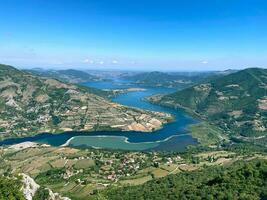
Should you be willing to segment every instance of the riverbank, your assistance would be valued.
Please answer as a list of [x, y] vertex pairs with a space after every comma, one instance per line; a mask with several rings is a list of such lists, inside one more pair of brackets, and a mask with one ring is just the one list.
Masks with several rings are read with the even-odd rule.
[[[74, 147], [77, 146], [86, 145], [92, 147], [94, 147], [93, 146], [89, 144], [94, 144], [94, 142], [97, 142], [96, 138], [102, 140], [102, 143], [105, 142], [108, 144], [110, 143], [110, 139], [117, 139], [118, 142], [122, 141], [126, 144], [133, 145], [147, 145], [147, 149], [152, 148], [148, 145], [151, 145], [156, 144], [152, 147], [155, 147], [160, 143], [163, 143], [168, 141], [175, 137], [180, 137], [190, 135], [188, 134], [182, 134], [180, 135], [173, 135], [169, 137], [162, 140], [155, 141], [151, 142], [129, 142], [129, 138], [128, 138], [124, 136], [107, 136], [103, 135], [97, 136], [76, 136], [72, 137], [65, 142], [67, 143], [62, 144], [61, 147], [74, 146]], [[80, 144], [74, 141], [73, 143], [73, 140], [77, 140], [81, 139], [80, 142]], [[104, 143], [102, 147], [105, 148], [107, 147]]]
[[[188, 145], [194, 145], [198, 142], [189, 134], [188, 125], [196, 123], [196, 120], [185, 114], [185, 112], [152, 104], [142, 100], [146, 97], [157, 93], [172, 92], [172, 90], [163, 88], [146, 88], [141, 90], [124, 93], [113, 98], [112, 101], [116, 104], [121, 104], [125, 106], [129, 106], [136, 110], [136, 112], [141, 109], [154, 113], [166, 113], [173, 118], [166, 123], [167, 124], [162, 125], [160, 129], [152, 128], [150, 132], [134, 131], [130, 130], [136, 130], [133, 126], [128, 131], [119, 130], [117, 126], [116, 129], [111, 130], [101, 127], [97, 129], [98, 131], [93, 130], [87, 131], [75, 131], [65, 132], [58, 134], [42, 134], [31, 137], [13, 139], [0, 143], [0, 145], [8, 145], [28, 141], [44, 143], [54, 146], [58, 146], [70, 143], [72, 137], [81, 136], [101, 136], [105, 135], [110, 136], [115, 136], [126, 137], [129, 143], [126, 143], [124, 139], [120, 142], [122, 146], [131, 144], [132, 143], [141, 143], [141, 145], [158, 144], [157, 141], [162, 141], [157, 149], [162, 150], [182, 151]], [[119, 85], [112, 85], [114, 82], [105, 82], [103, 83], [92, 83], [88, 84], [89, 87], [101, 85], [95, 88], [102, 89], [114, 89]], [[134, 126], [140, 126], [137, 124], [143, 121], [144, 114], [140, 119], [134, 119], [138, 122]], [[133, 85], [132, 84], [130, 88], [139, 88]], [[109, 117], [111, 121], [115, 117]], [[125, 85], [121, 85], [122, 88], [126, 87]], [[119, 144], [116, 148], [120, 148]], [[183, 135], [180, 137], [176, 136]], [[91, 145], [97, 147], [96, 145]]]

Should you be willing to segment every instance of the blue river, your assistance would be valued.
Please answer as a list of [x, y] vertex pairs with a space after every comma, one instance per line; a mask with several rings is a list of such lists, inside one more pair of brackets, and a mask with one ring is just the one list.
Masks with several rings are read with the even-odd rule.
[[[155, 111], [170, 113], [175, 116], [175, 121], [171, 123], [166, 124], [162, 129], [149, 133], [129, 131], [130, 132], [122, 131], [110, 131], [88, 132], [67, 132], [59, 134], [53, 134], [45, 133], [30, 137], [8, 139], [0, 142], [0, 145], [8, 145], [15, 144], [26, 141], [30, 141], [44, 143], [54, 146], [59, 146], [64, 144], [68, 141], [69, 146], [81, 147], [86, 148], [90, 147], [111, 149], [134, 150], [149, 150], [172, 151], [183, 151], [189, 145], [193, 145], [197, 144], [197, 140], [191, 137], [191, 136], [187, 129], [188, 125], [197, 123], [197, 120], [194, 119], [181, 110], [176, 110], [152, 104], [144, 100], [145, 97], [160, 93], [170, 93], [176, 90], [169, 88], [161, 88], [141, 87], [147, 90], [141, 91], [128, 92], [117, 96], [112, 99], [113, 101], [124, 105]], [[94, 87], [100, 89], [138, 88], [141, 86], [133, 85], [127, 81], [115, 80], [111, 81], [103, 82], [93, 82], [83, 83], [84, 86]]]

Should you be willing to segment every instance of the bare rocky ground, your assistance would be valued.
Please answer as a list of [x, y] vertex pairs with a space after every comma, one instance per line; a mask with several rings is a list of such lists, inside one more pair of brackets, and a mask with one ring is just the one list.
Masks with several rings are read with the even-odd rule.
[[[40, 187], [31, 177], [23, 173], [19, 175], [23, 176], [22, 177], [23, 186], [22, 190], [25, 198], [27, 200], [32, 200], [37, 191]], [[63, 197], [58, 194], [59, 193], [54, 193], [53, 191], [48, 188], [44, 188], [49, 191], [49, 195], [48, 199], [51, 200], [71, 200], [67, 197]]]

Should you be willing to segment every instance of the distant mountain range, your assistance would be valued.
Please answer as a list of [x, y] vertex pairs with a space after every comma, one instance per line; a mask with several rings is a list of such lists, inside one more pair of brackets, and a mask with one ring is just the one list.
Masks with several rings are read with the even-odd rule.
[[152, 102], [177, 108], [183, 108], [218, 126], [228, 134], [243, 137], [262, 137], [267, 136], [267, 69], [251, 68], [222, 76], [211, 77], [207, 80], [201, 83], [174, 93], [166, 95], [156, 95], [149, 98]]
[[103, 80], [103, 79], [97, 76], [92, 75], [84, 71], [71, 69], [63, 70], [47, 70], [36, 68], [28, 70], [23, 70], [32, 74], [57, 79], [61, 81], [72, 83], [77, 83], [88, 82], [99, 81]]
[[27, 72], [18, 70], [13, 67], [5, 65], [0, 65], [0, 140], [6, 138], [31, 135], [44, 132], [59, 132], [77, 130], [86, 130], [90, 131], [95, 130], [120, 130], [151, 131], [159, 128], [165, 123], [171, 120], [171, 115], [162, 113], [146, 111], [139, 109], [127, 107], [110, 101], [107, 99], [94, 94], [95, 90], [66, 83], [50, 78], [33, 75]]
[[166, 87], [170, 88], [183, 89], [187, 87], [189, 87], [207, 79], [207, 78], [215, 76], [220, 76], [228, 74], [234, 72], [231, 70], [226, 70], [228, 71], [218, 72], [168, 72], [170, 73], [164, 72], [160, 72], [156, 71], [152, 72], [136, 73], [132, 74], [126, 73], [120, 76], [123, 78], [133, 82], [136, 84], [144, 86], [153, 87]]

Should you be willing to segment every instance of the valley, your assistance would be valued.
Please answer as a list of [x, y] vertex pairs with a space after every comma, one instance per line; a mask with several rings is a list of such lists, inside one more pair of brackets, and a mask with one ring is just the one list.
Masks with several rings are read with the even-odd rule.
[[[254, 166], [266, 166], [265, 132], [248, 137], [241, 134], [237, 135], [226, 129], [203, 112], [198, 109], [199, 98], [203, 100], [212, 96], [206, 93], [214, 90], [206, 83], [196, 83], [192, 86], [177, 91], [173, 88], [157, 86], [153, 87], [134, 82], [124, 80], [117, 77], [110, 80], [106, 79], [87, 82], [72, 85], [69, 80], [63, 82], [52, 79], [20, 72], [13, 68], [3, 66], [7, 76], [2, 76], [2, 102], [8, 102], [3, 106], [2, 117], [6, 117], [13, 105], [13, 112], [22, 113], [26, 107], [35, 105], [33, 112], [37, 116], [42, 114], [39, 110], [48, 114], [52, 113], [58, 117], [55, 124], [54, 117], [50, 123], [36, 126], [36, 130], [44, 126], [47, 130], [33, 132], [13, 126], [12, 136], [2, 137], [0, 144], [0, 173], [17, 181], [18, 186], [25, 181], [32, 186], [22, 186], [24, 194], [39, 199], [45, 196], [59, 200], [116, 199], [128, 199], [140, 199], [139, 195], [146, 196], [142, 191], [147, 191], [150, 199], [155, 193], [152, 188], [154, 184], [165, 185], [166, 179], [171, 185], [174, 190], [172, 194], [178, 198], [180, 193], [185, 195], [180, 184], [186, 180], [193, 188], [196, 184], [186, 179], [196, 173], [196, 183], [205, 185], [201, 177], [207, 176], [208, 170], [212, 171], [208, 179], [217, 181], [216, 171], [223, 174], [234, 173], [230, 170], [247, 170], [245, 162], [260, 173], [264, 173], [264, 168], [258, 168]], [[218, 84], [217, 79], [222, 81], [236, 75], [228, 74], [210, 77], [205, 81], [210, 81], [214, 84]], [[256, 101], [260, 110], [266, 109], [261, 96]], [[44, 92], [48, 95], [46, 101], [38, 102], [39, 94]], [[164, 188], [157, 191], [159, 199], [167, 193]], [[190, 103], [195, 106], [193, 110], [188, 104], [176, 103], [177, 100]], [[36, 101], [34, 105], [23, 102], [23, 95], [26, 100]], [[28, 118], [21, 114], [27, 122], [34, 125], [35, 121]], [[227, 87], [231, 96], [236, 87]], [[257, 187], [261, 190], [262, 181], [259, 177]], [[29, 85], [34, 88], [31, 95], [26, 96], [29, 92]], [[265, 114], [259, 113], [260, 118], [264, 124]], [[29, 84], [25, 86], [19, 84], [21, 79]], [[226, 83], [232, 86], [234, 78]], [[239, 116], [245, 111], [232, 113]], [[261, 85], [265, 83], [265, 73], [262, 80]], [[20, 135], [13, 134], [22, 131], [26, 132]], [[132, 192], [136, 190], [140, 192], [135, 196]], [[29, 188], [36, 188], [34, 194]], [[216, 94], [226, 93], [220, 92], [218, 88]], [[63, 93], [54, 93], [59, 89]], [[52, 94], [62, 98], [54, 98]], [[12, 104], [9, 103], [10, 99], [14, 100]], [[193, 92], [199, 92], [197, 97]], [[191, 100], [191, 95], [197, 99]], [[40, 109], [44, 104], [46, 109]], [[249, 92], [256, 92], [252, 88]], [[34, 87], [37, 81], [38, 87]], [[189, 89], [190, 95], [186, 94]], [[219, 95], [218, 101], [222, 100]]]
[[[100, 141], [102, 145], [98, 146], [91, 142], [86, 144], [90, 146], [105, 148], [112, 146], [117, 149], [121, 148], [131, 150], [142, 150], [154, 149], [182, 151], [190, 144], [196, 144], [196, 140], [192, 138], [186, 129], [187, 125], [195, 123], [194, 119], [188, 116], [183, 111], [177, 111], [163, 107], [154, 105], [144, 100], [145, 97], [158, 93], [169, 93], [176, 90], [167, 88], [138, 87], [130, 82], [119, 79], [111, 81], [101, 81], [81, 83], [81, 85], [70, 85], [63, 83], [66, 88], [71, 86], [86, 92], [88, 87], [91, 96], [95, 98], [84, 98], [82, 93], [80, 97], [76, 93], [69, 97], [68, 104], [57, 103], [59, 110], [50, 110], [53, 112], [57, 111], [60, 122], [51, 127], [55, 127], [53, 130], [48, 128], [39, 130], [34, 134], [29, 131], [22, 138], [0, 141], [0, 144], [5, 145], [26, 141], [40, 142], [58, 146], [62, 145], [72, 138], [83, 135], [83, 139], [90, 139], [94, 136], [110, 136], [105, 138], [106, 142]], [[92, 89], [95, 90], [113, 92], [114, 95], [111, 102], [107, 99], [91, 93]], [[72, 141], [71, 145], [80, 146], [86, 145], [84, 142], [82, 143]], [[41, 132], [56, 133], [61, 134], [44, 134], [31, 136]], [[80, 104], [72, 98], [79, 99], [84, 99]], [[118, 142], [119, 146], [114, 145], [110, 145], [114, 140]], [[136, 145], [125, 142], [124, 137], [131, 143], [141, 143]], [[156, 115], [160, 118], [151, 118], [150, 114]], [[41, 104], [50, 104], [50, 100]], [[100, 137], [97, 137], [95, 141], [99, 141]], [[27, 122], [34, 124], [33, 120]], [[151, 134], [145, 133], [153, 131]], [[52, 124], [49, 121], [48, 125]], [[115, 139], [113, 136], [117, 136]], [[74, 103], [77, 105], [72, 105]]]
[[162, 128], [162, 125], [173, 120], [171, 115], [165, 113], [141, 110], [141, 109], [128, 107], [112, 102], [107, 99], [93, 93], [90, 89], [75, 85], [62, 82], [56, 80], [32, 75], [18, 70], [10, 66], [0, 65], [0, 109], [0, 124], [1, 140], [8, 138], [24, 137], [46, 132], [53, 133], [59, 133], [69, 131], [86, 131], [113, 130], [136, 131], [150, 132]]
[[1, 0], [0, 27], [0, 200], [267, 200], [267, 31], [267, 1], [261, 0], [189, 0], [185, 1], [147, 0], [126, 1], [120, 0]]

